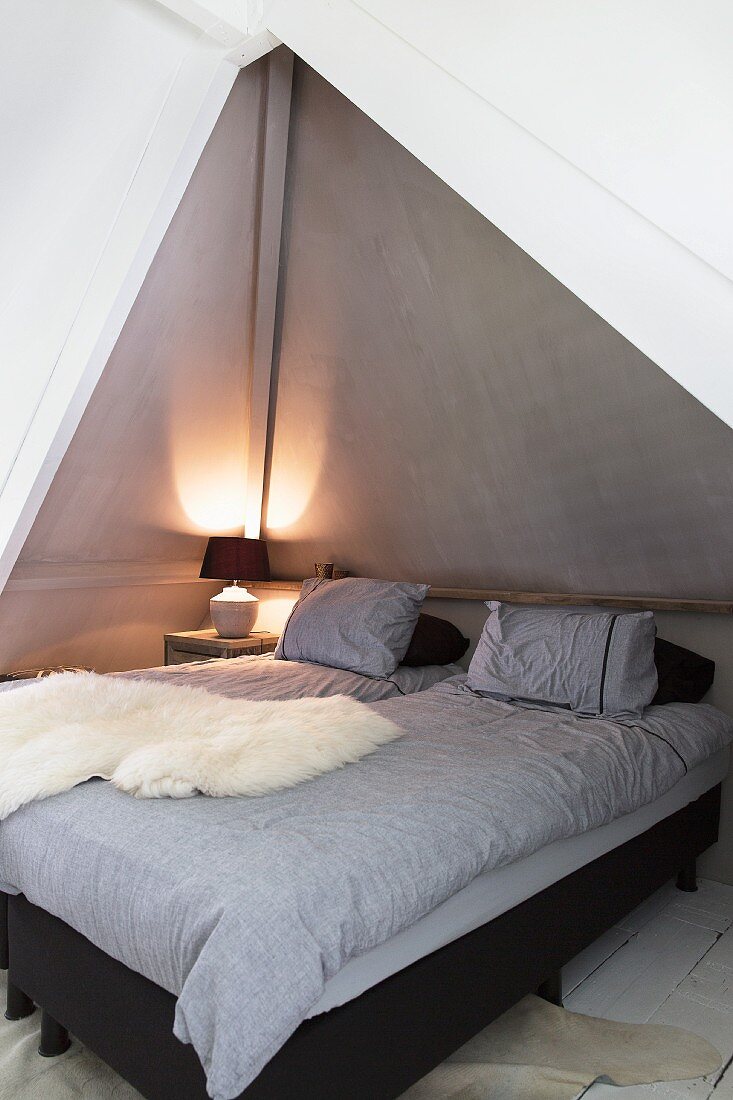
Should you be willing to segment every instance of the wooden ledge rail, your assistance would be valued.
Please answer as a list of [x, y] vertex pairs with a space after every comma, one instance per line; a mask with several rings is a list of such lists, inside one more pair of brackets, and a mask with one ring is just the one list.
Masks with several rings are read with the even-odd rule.
[[[733, 615], [733, 600], [706, 600], [659, 597], [536, 592], [475, 588], [454, 588], [432, 587], [427, 598], [455, 599], [477, 601], [495, 600], [510, 603], [537, 605], [577, 606], [592, 605], [641, 610], [698, 612]], [[249, 582], [248, 586], [254, 589], [267, 589], [287, 591], [299, 591], [302, 581], [272, 580], [268, 582]]]
[[[49, 590], [110, 587], [151, 586], [174, 583], [191, 584], [212, 584], [199, 578], [200, 561], [140, 562], [118, 561], [96, 562], [18, 562], [6, 586], [7, 591]], [[536, 592], [502, 589], [431, 587], [429, 598], [481, 601], [493, 600], [534, 605], [597, 605], [630, 609], [699, 612], [733, 615], [733, 600], [706, 600], [643, 596], [627, 596]], [[248, 581], [250, 588], [298, 592], [302, 582], [297, 580]]]

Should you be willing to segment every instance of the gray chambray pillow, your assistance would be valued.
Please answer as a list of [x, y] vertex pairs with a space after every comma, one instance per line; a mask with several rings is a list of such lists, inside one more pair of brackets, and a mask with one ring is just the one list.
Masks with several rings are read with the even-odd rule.
[[613, 718], [636, 718], [651, 703], [657, 688], [657, 676], [654, 658], [655, 621], [652, 612], [625, 613], [604, 609], [564, 609], [516, 607], [489, 601], [490, 614], [469, 667], [467, 685], [471, 690], [501, 698], [561, 706], [583, 715]]
[[284, 629], [275, 652], [275, 659], [312, 662], [376, 677], [385, 677], [393, 673], [406, 653], [429, 585], [356, 578], [333, 581], [313, 578], [303, 582], [299, 599]]

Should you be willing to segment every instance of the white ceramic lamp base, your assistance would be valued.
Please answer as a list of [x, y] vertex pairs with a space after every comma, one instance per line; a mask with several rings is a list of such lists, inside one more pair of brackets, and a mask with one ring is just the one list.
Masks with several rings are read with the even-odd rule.
[[255, 624], [259, 609], [259, 600], [248, 592], [246, 588], [234, 587], [228, 588], [210, 600], [210, 612], [213, 625], [220, 637], [227, 638], [244, 638], [250, 635]]

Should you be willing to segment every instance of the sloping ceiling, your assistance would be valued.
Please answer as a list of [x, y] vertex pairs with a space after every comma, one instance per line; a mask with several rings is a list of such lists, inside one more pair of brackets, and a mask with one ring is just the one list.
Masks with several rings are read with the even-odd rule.
[[724, 420], [733, 426], [733, 374], [729, 369], [733, 330], [733, 230], [727, 184], [733, 165], [733, 91], [731, 57], [733, 10], [724, 0], [709, 0], [704, 15], [683, 0], [621, 0], [611, 5], [562, 0], [549, 5], [539, 0], [451, 0], [264, 0], [264, 18], [269, 29], [564, 284]]
[[[0, 670], [65, 661], [89, 663], [101, 670], [162, 662], [162, 631], [197, 627], [214, 586], [190, 582], [210, 532], [243, 529], [247, 395], [253, 303], [253, 279], [265, 68], [261, 62], [241, 72], [147, 276], [105, 370], [36, 519], [6, 591], [0, 597]], [[135, 581], [141, 573], [162, 582], [141, 588]], [[185, 575], [190, 583], [172, 583]], [[65, 587], [70, 574], [76, 587]]]
[[730, 598], [733, 573], [733, 432], [312, 70], [298, 64], [286, 196], [278, 374], [271, 443], [267, 520], [274, 569], [282, 576], [308, 575], [314, 560], [335, 560], [362, 574], [412, 578], [446, 585]]

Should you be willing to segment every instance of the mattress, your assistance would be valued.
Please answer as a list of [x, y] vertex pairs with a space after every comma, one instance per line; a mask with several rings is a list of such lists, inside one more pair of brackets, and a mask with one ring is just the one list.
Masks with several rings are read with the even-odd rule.
[[463, 889], [411, 926], [365, 954], [351, 960], [327, 983], [321, 997], [308, 1014], [308, 1018], [324, 1013], [357, 997], [368, 989], [415, 962], [497, 917], [554, 883], [643, 832], [696, 799], [722, 781], [728, 773], [730, 748], [720, 750], [686, 774], [674, 787], [661, 797], [637, 810], [589, 832], [557, 841], [514, 863], [482, 873]]

